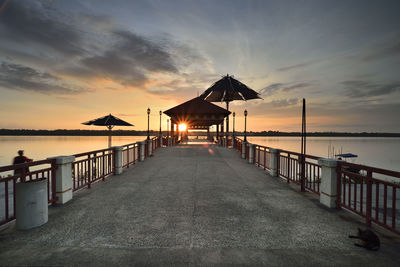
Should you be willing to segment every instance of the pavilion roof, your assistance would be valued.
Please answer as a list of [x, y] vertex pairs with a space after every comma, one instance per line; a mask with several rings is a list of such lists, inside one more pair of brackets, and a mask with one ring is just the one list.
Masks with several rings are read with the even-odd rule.
[[220, 115], [227, 116], [232, 113], [231, 112], [214, 104], [213, 104], [198, 97], [197, 97], [174, 107], [166, 111], [163, 113], [171, 117], [187, 115], [202, 115], [206, 114], [211, 115]]

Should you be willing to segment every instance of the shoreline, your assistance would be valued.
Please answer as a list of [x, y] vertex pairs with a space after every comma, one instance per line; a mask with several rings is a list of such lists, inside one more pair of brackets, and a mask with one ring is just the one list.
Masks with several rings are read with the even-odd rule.
[[[66, 129], [58, 130], [41, 130], [19, 129], [0, 129], [0, 136], [108, 136], [109, 132], [106, 130], [64, 130]], [[390, 133], [368, 132], [360, 132], [356, 133], [346, 132], [309, 132], [306, 137], [372, 137], [387, 138], [400, 137], [400, 133]], [[247, 133], [247, 137], [301, 137], [301, 132], [291, 132], [269, 131], [253, 132], [251, 131]], [[115, 130], [111, 132], [113, 136], [147, 136], [147, 131], [123, 130]], [[207, 132], [188, 132], [189, 136], [206, 136]], [[150, 130], [150, 135], [158, 137], [159, 131]], [[236, 132], [234, 136], [243, 136], [244, 132]], [[169, 133], [166, 131], [161, 132], [165, 136]], [[210, 132], [211, 135], [216, 135], [216, 132]]]

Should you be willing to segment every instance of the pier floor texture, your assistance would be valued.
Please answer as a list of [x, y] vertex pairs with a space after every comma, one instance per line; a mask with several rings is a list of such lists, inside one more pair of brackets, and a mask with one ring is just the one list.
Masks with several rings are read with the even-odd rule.
[[0, 233], [0, 265], [36, 265], [45, 266], [70, 265], [111, 266], [153, 265], [162, 266], [245, 265], [292, 266], [400, 266], [400, 245], [398, 237], [380, 232], [381, 250], [375, 253], [352, 245], [355, 240], [347, 238], [349, 234], [355, 234], [361, 223], [347, 212], [325, 209], [311, 193], [300, 193], [297, 187], [291, 187], [282, 179], [270, 177], [261, 169], [247, 163], [234, 150], [210, 146], [182, 146], [157, 149], [155, 156], [126, 170], [123, 174], [109, 178], [75, 194], [72, 201], [62, 206], [49, 207], [49, 222], [41, 227], [26, 231], [17, 231], [14, 224]]

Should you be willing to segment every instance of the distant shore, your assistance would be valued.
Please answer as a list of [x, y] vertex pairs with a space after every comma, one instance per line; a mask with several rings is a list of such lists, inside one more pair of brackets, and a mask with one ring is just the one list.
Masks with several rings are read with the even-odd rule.
[[[107, 130], [68, 130], [66, 129], [50, 130], [15, 129], [0, 129], [0, 136], [106, 136], [109, 134]], [[350, 132], [309, 132], [306, 136], [321, 137], [400, 137], [400, 133], [365, 132], [354, 133]], [[291, 137], [301, 136], [301, 132], [291, 132], [269, 131], [254, 132], [250, 131], [246, 136], [259, 136], [274, 137], [272, 136], [282, 137], [286, 136]], [[148, 131], [123, 130], [112, 130], [112, 136], [146, 136]], [[207, 132], [196, 132], [188, 134], [191, 135], [204, 136]], [[159, 131], [153, 131], [151, 130], [149, 134], [153, 136], [158, 135]], [[235, 136], [242, 136], [244, 132], [236, 132]], [[167, 135], [167, 131], [162, 131], [163, 135]], [[215, 131], [210, 133], [215, 135]]]

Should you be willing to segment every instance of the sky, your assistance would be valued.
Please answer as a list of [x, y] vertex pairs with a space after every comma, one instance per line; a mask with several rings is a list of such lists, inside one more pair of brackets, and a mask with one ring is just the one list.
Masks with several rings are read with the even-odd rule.
[[[247, 129], [254, 131], [272, 130], [287, 131], [301, 131], [301, 100], [305, 97], [307, 105], [307, 131], [385, 132], [400, 132], [400, 28], [400, 1], [334, 0], [236, 1], [176, 0], [122, 1], [0, 0], [0, 128], [22, 129], [100, 129], [93, 126], [86, 126], [81, 123], [110, 113], [135, 125], [118, 129], [147, 130], [147, 108], [151, 108], [150, 129], [159, 130], [159, 113], [198, 96], [224, 75], [229, 74], [259, 93], [264, 99], [232, 102], [229, 109], [236, 112], [236, 130], [244, 130], [243, 110], [248, 109]], [[167, 115], [162, 115], [162, 128], [166, 127]], [[215, 103], [223, 107], [225, 103]]]

